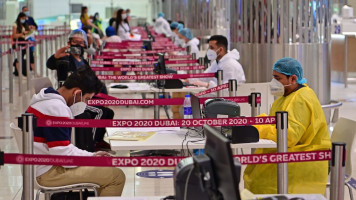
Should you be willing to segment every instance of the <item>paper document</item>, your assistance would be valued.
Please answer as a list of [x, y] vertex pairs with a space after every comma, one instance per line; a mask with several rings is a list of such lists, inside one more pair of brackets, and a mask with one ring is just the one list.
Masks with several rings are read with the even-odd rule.
[[107, 137], [107, 139], [111, 140], [115, 140], [132, 141], [143, 141], [147, 139], [155, 134], [155, 132], [141, 132], [123, 131], [118, 131], [114, 133], [111, 136]]

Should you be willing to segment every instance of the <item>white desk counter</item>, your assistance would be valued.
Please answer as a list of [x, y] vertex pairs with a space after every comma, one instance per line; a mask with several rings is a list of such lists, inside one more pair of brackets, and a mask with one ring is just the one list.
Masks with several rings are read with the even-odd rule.
[[[182, 143], [188, 130], [186, 129], [179, 129], [181, 130], [169, 131], [159, 131], [149, 138], [143, 141], [130, 141], [114, 140], [110, 140], [112, 150], [151, 150], [174, 149], [182, 149]], [[231, 144], [231, 148], [276, 148], [276, 143], [270, 140], [259, 139], [261, 140], [256, 143], [249, 143]], [[183, 144], [183, 148], [187, 149], [186, 145], [189, 140], [188, 149], [203, 149], [205, 145], [205, 140], [196, 142], [191, 141], [201, 140], [204, 138], [198, 137], [192, 137], [188, 136]], [[116, 131], [125, 130], [121, 128], [107, 128], [109, 136], [113, 135]], [[133, 130], [140, 130], [138, 129], [130, 129]]]
[[[131, 93], [145, 93], [154, 92], [151, 90], [151, 86], [147, 83], [109, 83], [111, 84], [107, 85], [108, 93], [110, 94], [114, 94]], [[129, 87], [125, 89], [114, 88], [110, 88], [115, 85], [125, 85]]]
[[[111, 83], [107, 86], [108, 92], [109, 94], [113, 94], [132, 93], [153, 93], [162, 92], [162, 89], [157, 89], [159, 88], [154, 87], [148, 83]], [[182, 87], [184, 88], [170, 89], [164, 89], [165, 92], [192, 92], [196, 93], [206, 90], [208, 89], [204, 87]], [[115, 85], [125, 85], [129, 87], [125, 89], [111, 88], [111, 87]]]

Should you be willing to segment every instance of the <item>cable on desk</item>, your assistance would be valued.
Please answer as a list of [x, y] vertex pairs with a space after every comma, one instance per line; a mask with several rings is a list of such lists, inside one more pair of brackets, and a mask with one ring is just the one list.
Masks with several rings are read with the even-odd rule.
[[187, 137], [189, 133], [189, 129], [185, 134], [185, 136], [182, 142], [181, 149], [181, 156], [184, 156], [185, 155], [184, 148], [184, 143], [187, 138]]

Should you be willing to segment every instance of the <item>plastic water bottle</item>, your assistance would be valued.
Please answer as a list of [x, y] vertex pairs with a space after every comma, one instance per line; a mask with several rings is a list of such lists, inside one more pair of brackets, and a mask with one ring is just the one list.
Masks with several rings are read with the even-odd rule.
[[186, 96], [185, 94], [184, 104], [183, 102], [184, 112], [184, 119], [193, 119], [192, 110], [191, 103], [191, 99], [189, 94], [187, 94]]

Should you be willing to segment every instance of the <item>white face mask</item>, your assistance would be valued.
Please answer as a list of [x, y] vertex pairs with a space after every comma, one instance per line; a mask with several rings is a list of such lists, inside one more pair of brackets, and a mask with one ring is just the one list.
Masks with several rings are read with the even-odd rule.
[[285, 87], [287, 87], [293, 84], [284, 85], [280, 82], [274, 78], [273, 78], [271, 82], [270, 83], [270, 90], [272, 95], [277, 96], [283, 96], [285, 92]]
[[25, 11], [27, 12], [23, 12], [28, 16], [30, 15], [30, 11]]
[[125, 14], [123, 14], [121, 15], [122, 19], [126, 19], [127, 17], [127, 15]]
[[208, 49], [207, 54], [207, 58], [211, 61], [213, 61], [217, 59], [218, 55], [214, 50], [210, 49]]
[[71, 110], [73, 116], [77, 116], [81, 114], [85, 111], [86, 105], [87, 107], [86, 103], [82, 102], [82, 92], [81, 95], [81, 101], [76, 103], [75, 104], [76, 94], [75, 94], [74, 98], [74, 102], [72, 106], [70, 106], [70, 110]]

